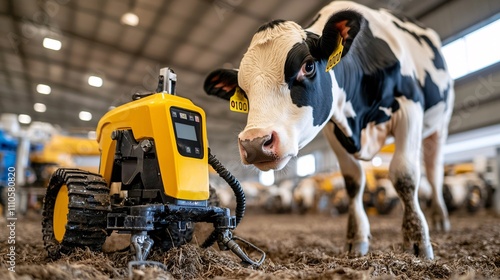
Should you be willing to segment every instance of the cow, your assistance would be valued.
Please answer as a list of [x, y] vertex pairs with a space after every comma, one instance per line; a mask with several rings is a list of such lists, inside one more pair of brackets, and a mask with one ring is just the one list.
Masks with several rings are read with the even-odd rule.
[[365, 176], [359, 160], [371, 160], [386, 142], [395, 142], [395, 152], [390, 164], [390, 178], [404, 206], [402, 226], [403, 250], [427, 259], [433, 259], [434, 255], [430, 240], [428, 224], [418, 202], [421, 150], [427, 176], [433, 189], [433, 201], [430, 216], [437, 229], [448, 231], [450, 226], [442, 195], [443, 167], [443, 150], [454, 101], [453, 81], [446, 69], [446, 64], [440, 51], [441, 42], [436, 32], [407, 17], [384, 9], [376, 10], [349, 1], [334, 1], [320, 10], [309, 27], [304, 28], [292, 21], [274, 20], [261, 26], [254, 35], [238, 69], [218, 69], [208, 74], [204, 84], [205, 93], [229, 100], [236, 93], [248, 99], [249, 109], [246, 127], [237, 137], [242, 164], [253, 165], [261, 170], [279, 170], [322, 130], [337, 157], [350, 200], [345, 249], [351, 257], [366, 255], [369, 249], [370, 229], [362, 198], [365, 185]]

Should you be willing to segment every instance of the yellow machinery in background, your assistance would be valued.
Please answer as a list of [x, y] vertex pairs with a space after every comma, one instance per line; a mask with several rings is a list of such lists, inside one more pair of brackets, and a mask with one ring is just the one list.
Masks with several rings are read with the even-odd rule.
[[398, 196], [389, 178], [389, 164], [395, 149], [394, 143], [383, 146], [375, 158], [370, 162], [363, 164], [366, 180], [366, 185], [363, 198], [364, 205], [368, 212], [376, 213], [382, 215], [390, 214], [399, 201]]
[[451, 212], [464, 208], [470, 213], [476, 212], [484, 207], [489, 207], [491, 203], [490, 199], [491, 199], [494, 189], [490, 182], [486, 178], [485, 173], [478, 172], [472, 162], [467, 162], [465, 163], [453, 164], [445, 166], [445, 173], [443, 185], [443, 197], [446, 205], [449, 212]]
[[318, 177], [319, 194], [317, 199], [319, 212], [327, 213], [332, 214], [342, 214], [348, 211], [349, 204], [349, 200], [347, 192], [345, 188], [345, 184], [344, 179], [340, 171], [331, 173]]
[[[189, 100], [175, 95], [176, 74], [167, 67], [160, 70], [160, 77], [157, 93], [134, 94], [133, 101], [118, 107], [105, 114], [99, 122], [96, 132], [100, 151], [100, 163], [99, 174], [79, 169], [69, 168], [58, 169], [50, 178], [43, 206], [43, 240], [49, 256], [54, 259], [65, 253], [71, 252], [75, 247], [88, 247], [94, 250], [100, 250], [107, 236], [113, 232], [131, 234], [131, 248], [135, 255], [136, 265], [144, 264], [151, 249], [155, 247], [164, 250], [190, 242], [192, 238], [194, 223], [199, 222], [213, 223], [214, 230], [201, 247], [208, 247], [217, 241], [221, 250], [231, 250], [245, 263], [257, 266], [264, 261], [265, 253], [247, 241], [232, 235], [232, 231], [240, 223], [245, 211], [245, 196], [240, 184], [209, 151], [207, 138], [205, 112]], [[229, 209], [213, 205], [210, 196], [215, 194], [209, 186], [209, 164], [229, 184], [236, 196], [236, 214], [232, 216]], [[260, 260], [254, 261], [237, 244], [244, 244], [260, 254]]]
[[34, 174], [34, 181], [26, 186], [25, 190], [28, 196], [28, 208], [37, 209], [41, 209], [41, 197], [43, 197], [46, 191], [45, 189], [49, 181], [51, 175], [59, 168], [77, 168], [92, 172], [97, 172], [99, 167], [99, 155], [100, 155], [98, 143], [93, 139], [81, 137], [56, 134], [42, 144], [37, 143], [42, 147], [30, 153], [30, 166]]
[[31, 165], [34, 170], [37, 177], [37, 181], [35, 184], [38, 186], [46, 186], [51, 175], [57, 168], [65, 167], [68, 168], [77, 168], [93, 172], [97, 172], [99, 167], [99, 155], [100, 155], [98, 143], [93, 139], [73, 136], [59, 135], [53, 135], [48, 142], [44, 144], [42, 149], [31, 153], [30, 157]]
[[[389, 163], [395, 148], [394, 144], [390, 144], [383, 147], [377, 156], [378, 162], [374, 161], [370, 162], [363, 162], [362, 164], [365, 174], [366, 183], [363, 198], [363, 203], [368, 213], [379, 214], [385, 215], [390, 213], [397, 204], [399, 200], [395, 191], [389, 178]], [[317, 175], [316, 179], [318, 183], [317, 198], [317, 206], [319, 211], [328, 213], [341, 214], [348, 212], [349, 202], [349, 198], [347, 193], [342, 175], [340, 171], [330, 173]]]

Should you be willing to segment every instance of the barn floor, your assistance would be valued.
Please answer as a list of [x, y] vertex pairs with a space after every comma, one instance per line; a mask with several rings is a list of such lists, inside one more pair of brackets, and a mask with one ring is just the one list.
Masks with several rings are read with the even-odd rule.
[[[471, 214], [453, 214], [451, 218], [453, 229], [447, 234], [430, 232], [436, 258], [432, 261], [424, 261], [400, 251], [401, 240], [400, 229], [400, 211], [388, 216], [369, 216], [372, 234], [372, 247], [368, 256], [357, 258], [348, 258], [342, 253], [347, 216], [328, 217], [323, 215], [267, 215], [249, 212], [235, 233], [253, 242], [267, 252], [267, 259], [260, 269], [242, 267], [235, 256], [228, 252], [221, 252], [215, 247], [205, 250], [195, 246], [202, 243], [210, 228], [203, 224], [198, 229], [193, 243], [170, 251], [166, 254], [154, 253], [150, 259], [164, 263], [169, 271], [153, 268], [133, 271], [133, 279], [340, 279], [500, 279], [500, 220], [485, 212]], [[19, 218], [16, 224], [16, 259], [15, 274], [7, 271], [7, 230], [4, 222], [0, 234], [0, 279], [128, 279], [127, 264], [131, 257], [128, 252], [100, 253], [80, 250], [55, 262], [49, 261], [44, 250], [41, 235], [40, 215], [31, 212], [27, 217]], [[107, 239], [106, 248], [122, 247], [126, 236], [118, 235]]]

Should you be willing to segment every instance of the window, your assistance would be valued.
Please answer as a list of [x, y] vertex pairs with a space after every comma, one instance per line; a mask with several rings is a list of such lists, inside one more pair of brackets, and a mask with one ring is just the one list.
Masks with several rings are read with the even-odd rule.
[[274, 176], [274, 171], [272, 170], [268, 170], [270, 171], [260, 172], [259, 177], [259, 179], [260, 183], [266, 186], [270, 186], [273, 184], [274, 184], [275, 179]]
[[298, 158], [297, 163], [297, 175], [300, 176], [306, 176], [315, 173], [316, 169], [315, 161], [315, 157], [313, 154], [309, 154]]
[[448, 68], [453, 79], [456, 79], [484, 68], [500, 61], [500, 40], [498, 40], [497, 35], [500, 34], [500, 19], [493, 22], [443, 46], [442, 51], [448, 66]]

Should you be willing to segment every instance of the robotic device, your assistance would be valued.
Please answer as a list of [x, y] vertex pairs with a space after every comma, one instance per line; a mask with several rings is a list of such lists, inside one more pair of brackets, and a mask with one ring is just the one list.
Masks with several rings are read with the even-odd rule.
[[[86, 247], [100, 251], [107, 236], [114, 231], [131, 234], [131, 242], [136, 262], [144, 264], [153, 245], [163, 250], [191, 242], [195, 222], [213, 223], [214, 230], [201, 247], [208, 247], [217, 241], [221, 250], [232, 250], [244, 263], [256, 266], [261, 265], [265, 258], [265, 253], [254, 245], [231, 234], [245, 214], [245, 196], [239, 183], [210, 152], [205, 126], [205, 112], [187, 99], [175, 96], [176, 74], [167, 67], [160, 70], [160, 78], [157, 93], [135, 94], [131, 102], [109, 111], [100, 121], [97, 128], [97, 140], [101, 149], [100, 175], [77, 169], [58, 169], [51, 177], [44, 200], [42, 225], [44, 244], [49, 256], [55, 259], [77, 247]], [[208, 163], [212, 166], [234, 191], [237, 203], [235, 216], [231, 216], [229, 209], [212, 205], [210, 197], [216, 193], [209, 187]], [[259, 260], [252, 260], [242, 249], [239, 244], [244, 244], [256, 250], [261, 256]], [[119, 187], [120, 191], [110, 195], [110, 189]]]

